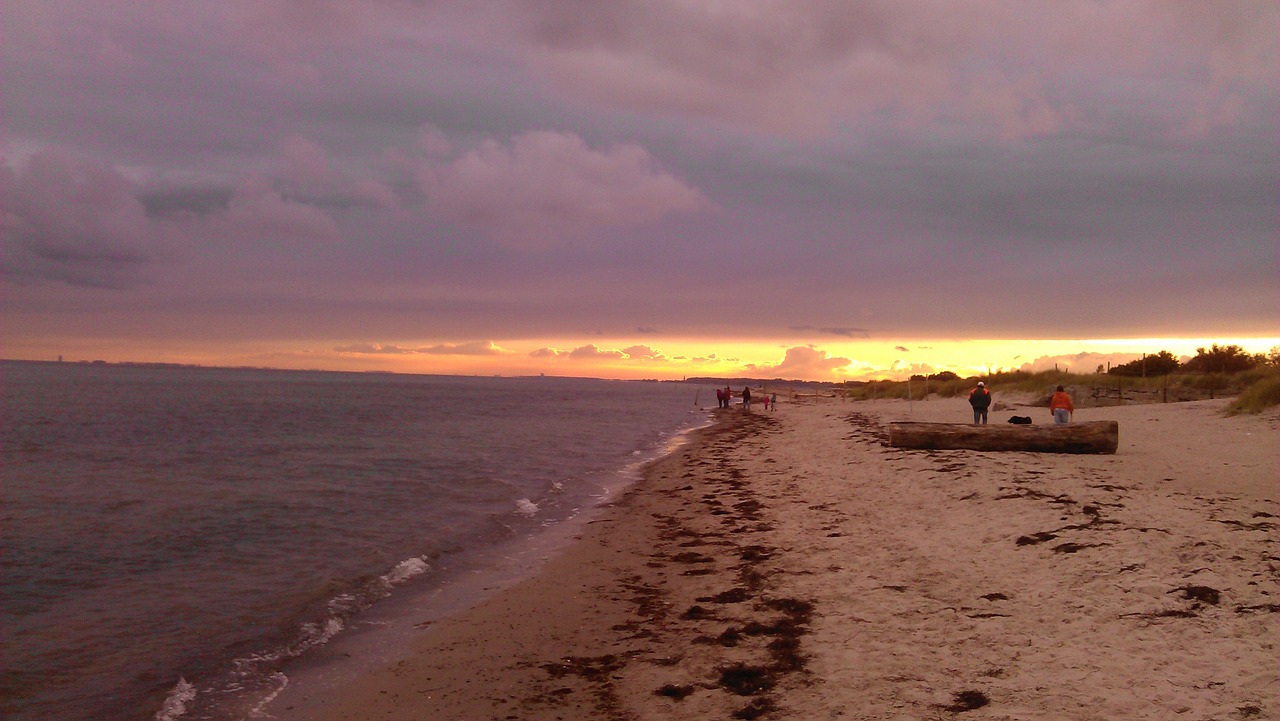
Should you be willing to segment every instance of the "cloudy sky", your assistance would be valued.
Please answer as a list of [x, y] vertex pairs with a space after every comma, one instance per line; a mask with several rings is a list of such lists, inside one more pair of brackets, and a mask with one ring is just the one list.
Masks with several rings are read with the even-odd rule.
[[895, 369], [1010, 367], [1074, 355], [1083, 362], [1229, 339], [1258, 351], [1280, 342], [1280, 266], [1277, 262], [1280, 13], [1274, 0], [1056, 0], [1051, 2], [918, 0], [609, 0], [1, 0], [0, 273], [3, 277], [3, 357], [170, 361], [328, 368], [660, 377], [747, 372], [816, 378], [866, 377]]

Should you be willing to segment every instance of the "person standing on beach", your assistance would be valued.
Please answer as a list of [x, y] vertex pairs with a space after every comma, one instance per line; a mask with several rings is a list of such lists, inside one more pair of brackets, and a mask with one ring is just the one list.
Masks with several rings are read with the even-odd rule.
[[749, 387], [744, 387], [742, 394], [743, 402], [743, 406], [745, 411], [750, 411], [751, 397], [751, 393]]
[[731, 408], [732, 392], [730, 387], [728, 385], [723, 389], [724, 397], [724, 408]]
[[771, 394], [769, 405], [771, 412], [776, 411], [777, 403], [777, 398], [776, 393]]
[[725, 408], [724, 390], [717, 388], [716, 393], [718, 408]]
[[770, 398], [767, 393], [762, 395], [762, 400], [764, 410], [768, 411], [770, 407]]
[[988, 421], [988, 409], [991, 403], [991, 395], [984, 382], [979, 381], [976, 386], [969, 395], [969, 402], [973, 410], [973, 424], [986, 424]]
[[1055, 424], [1068, 424], [1074, 411], [1073, 403], [1069, 394], [1065, 391], [1063, 386], [1059, 385], [1050, 400], [1049, 407], [1052, 416], [1053, 416]]

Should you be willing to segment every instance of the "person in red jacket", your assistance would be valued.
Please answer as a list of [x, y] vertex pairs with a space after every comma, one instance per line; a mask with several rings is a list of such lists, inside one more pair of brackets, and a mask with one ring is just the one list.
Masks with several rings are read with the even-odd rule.
[[1063, 386], [1059, 385], [1050, 400], [1049, 408], [1054, 419], [1055, 424], [1065, 424], [1069, 422], [1074, 409], [1070, 395], [1066, 393]]

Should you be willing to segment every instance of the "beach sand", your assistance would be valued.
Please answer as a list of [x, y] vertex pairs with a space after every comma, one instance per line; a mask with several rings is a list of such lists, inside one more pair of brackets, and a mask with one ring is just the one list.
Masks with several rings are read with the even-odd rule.
[[[342, 720], [571, 719], [1274, 719], [1280, 718], [1280, 549], [1277, 544], [1280, 509], [1280, 415], [1222, 417], [1224, 401], [1082, 409], [1076, 420], [1118, 419], [1122, 441], [1116, 455], [901, 450], [886, 446], [885, 423], [896, 420], [965, 422], [970, 414], [963, 399], [845, 403], [831, 398], [796, 398], [772, 412], [727, 410], [695, 442], [650, 467], [643, 481], [530, 578], [461, 613], [420, 628], [407, 658], [333, 689], [292, 688], [270, 712], [282, 719]], [[1015, 412], [1048, 423], [1046, 409], [1014, 407], [991, 413], [995, 423]]]

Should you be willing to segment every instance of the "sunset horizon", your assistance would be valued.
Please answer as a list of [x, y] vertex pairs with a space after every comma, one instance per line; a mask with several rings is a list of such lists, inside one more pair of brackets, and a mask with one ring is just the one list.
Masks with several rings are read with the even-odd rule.
[[701, 377], [774, 379], [816, 382], [903, 380], [907, 377], [951, 372], [963, 377], [979, 377], [997, 372], [1054, 370], [1085, 375], [1165, 351], [1186, 362], [1201, 348], [1237, 346], [1252, 355], [1270, 353], [1280, 347], [1280, 338], [1197, 338], [1030, 340], [997, 340], [989, 339], [880, 342], [876, 341], [785, 346], [765, 343], [676, 341], [669, 344], [649, 340], [647, 344], [594, 339], [563, 342], [531, 341], [399, 345], [347, 344], [324, 350], [283, 350], [273, 344], [216, 351], [156, 349], [140, 353], [127, 344], [97, 346], [97, 351], [5, 353], [4, 360], [82, 363], [157, 364], [346, 372], [377, 372], [422, 375], [497, 376], [537, 376], [670, 381]]

